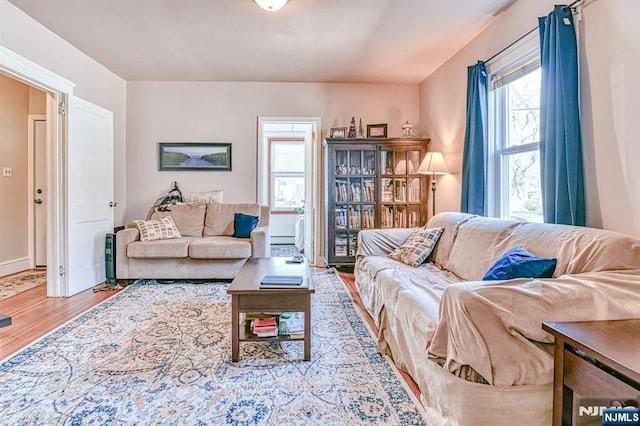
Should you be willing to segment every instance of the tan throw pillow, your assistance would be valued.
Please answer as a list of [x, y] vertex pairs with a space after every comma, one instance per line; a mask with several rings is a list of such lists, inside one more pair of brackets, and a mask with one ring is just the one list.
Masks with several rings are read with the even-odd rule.
[[444, 228], [440, 227], [438, 228], [420, 229], [411, 234], [404, 243], [389, 254], [388, 256], [411, 266], [416, 267], [423, 263], [433, 250], [436, 245], [439, 238], [444, 230]]
[[235, 213], [242, 213], [248, 215], [260, 217], [261, 210], [259, 204], [251, 203], [232, 204], [214, 203], [208, 203], [206, 210], [204, 236], [232, 236], [234, 232], [234, 225]]
[[140, 234], [140, 241], [149, 241], [169, 239], [180, 238], [181, 235], [171, 216], [168, 216], [158, 220], [136, 220], [135, 222]]
[[211, 190], [213, 191], [199, 192], [186, 192], [183, 198], [184, 203], [196, 203], [200, 204], [215, 203], [223, 203], [223, 190]]
[[164, 207], [169, 211], [155, 211], [149, 219], [156, 220], [169, 216], [171, 216], [177, 228], [182, 236], [190, 236], [201, 237], [203, 233], [206, 205], [204, 204], [178, 204]]

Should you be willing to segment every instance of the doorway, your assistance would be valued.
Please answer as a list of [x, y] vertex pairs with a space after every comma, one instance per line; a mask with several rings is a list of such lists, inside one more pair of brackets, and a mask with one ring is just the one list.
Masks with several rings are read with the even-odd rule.
[[[317, 256], [318, 252], [316, 233], [317, 216], [320, 212], [316, 206], [318, 198], [318, 178], [317, 155], [320, 117], [258, 117], [258, 162], [257, 185], [258, 203], [271, 206], [272, 211], [270, 223], [272, 243], [295, 243], [297, 238], [304, 254], [313, 266], [318, 264]], [[295, 184], [301, 171], [303, 171], [304, 189], [303, 203], [295, 208], [283, 208], [283, 200], [276, 200], [278, 194], [274, 185]], [[278, 169], [277, 160], [273, 158], [274, 146], [291, 146], [291, 149], [284, 149], [285, 163], [297, 154], [294, 146], [296, 141], [303, 141], [304, 153], [303, 157], [304, 167], [297, 163], [290, 171]], [[294, 195], [300, 192], [300, 189], [291, 191], [291, 198], [301, 198]]]

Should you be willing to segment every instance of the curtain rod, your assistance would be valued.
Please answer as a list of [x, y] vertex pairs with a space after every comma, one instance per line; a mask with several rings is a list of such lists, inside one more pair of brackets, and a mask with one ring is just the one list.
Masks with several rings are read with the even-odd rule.
[[[485, 63], [489, 62], [516, 44], [535, 31], [538, 30], [538, 25], [527, 32], [493, 55], [489, 58], [484, 61]], [[577, 4], [582, 2], [584, 0], [575, 0], [566, 7], [573, 8]]]

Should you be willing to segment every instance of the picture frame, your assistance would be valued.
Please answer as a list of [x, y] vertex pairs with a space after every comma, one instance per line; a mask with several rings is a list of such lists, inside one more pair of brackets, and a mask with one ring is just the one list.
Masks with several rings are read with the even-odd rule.
[[387, 138], [387, 125], [386, 123], [384, 124], [373, 124], [367, 125], [367, 138]]
[[179, 143], [158, 143], [158, 171], [232, 171], [232, 143], [201, 143], [181, 142]]
[[329, 133], [331, 138], [345, 138], [347, 134], [347, 127], [339, 127], [337, 128], [331, 128]]

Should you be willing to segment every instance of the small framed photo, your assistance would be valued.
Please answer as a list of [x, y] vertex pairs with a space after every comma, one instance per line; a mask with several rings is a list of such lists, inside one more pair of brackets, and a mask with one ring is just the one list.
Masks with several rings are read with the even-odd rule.
[[347, 134], [347, 127], [341, 127], [337, 128], [331, 128], [330, 131], [330, 137], [333, 138], [345, 138]]
[[367, 138], [386, 138], [387, 136], [387, 125], [386, 123], [384, 124], [375, 124], [367, 125]]
[[160, 171], [231, 171], [231, 143], [159, 143], [158, 154]]

